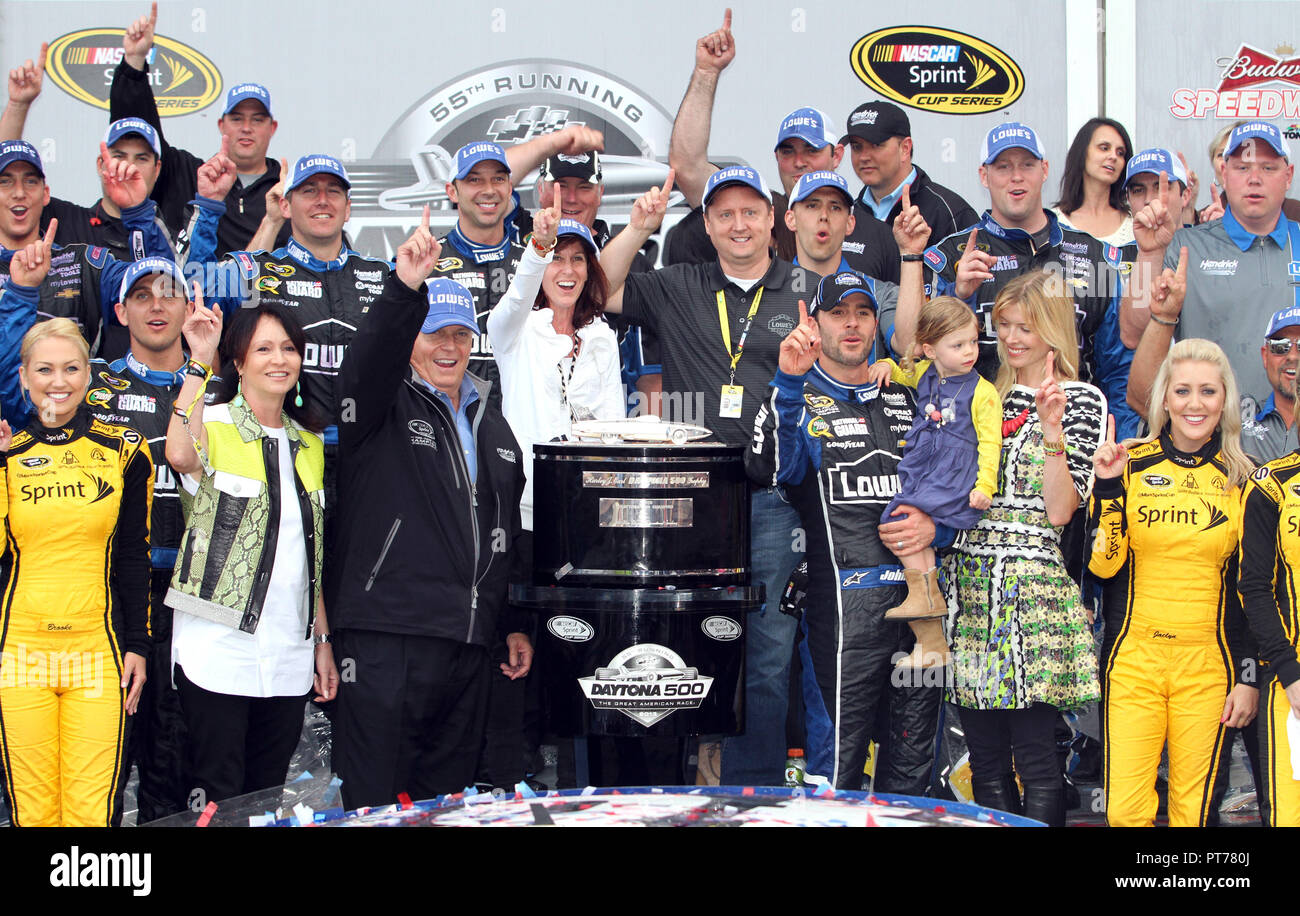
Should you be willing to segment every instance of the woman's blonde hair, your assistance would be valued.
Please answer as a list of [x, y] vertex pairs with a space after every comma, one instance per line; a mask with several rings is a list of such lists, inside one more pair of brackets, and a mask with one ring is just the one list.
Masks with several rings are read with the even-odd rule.
[[1223, 350], [1213, 341], [1197, 338], [1180, 340], [1173, 346], [1159, 368], [1153, 385], [1148, 413], [1148, 427], [1153, 433], [1142, 439], [1134, 440], [1133, 445], [1155, 440], [1169, 422], [1165, 402], [1174, 365], [1184, 362], [1203, 362], [1214, 366], [1218, 369], [1224, 389], [1224, 405], [1217, 428], [1220, 438], [1220, 452], [1227, 471], [1227, 480], [1224, 486], [1224, 492], [1243, 485], [1254, 469], [1254, 465], [1245, 454], [1240, 444], [1241, 424], [1238, 389], [1234, 374]]
[[[1075, 309], [1065, 289], [1064, 277], [1057, 271], [1042, 270], [1023, 274], [1008, 282], [997, 295], [991, 317], [995, 326], [1001, 314], [1010, 307], [1019, 306], [1026, 325], [1055, 352], [1055, 378], [1059, 381], [1078, 380], [1079, 345], [1075, 321]], [[1000, 364], [995, 383], [999, 396], [1004, 398], [1016, 381], [1015, 370], [1007, 364], [1004, 344], [999, 337], [997, 348]]]
[[74, 344], [85, 367], [89, 367], [89, 348], [83, 336], [75, 323], [67, 318], [53, 318], [36, 324], [22, 338], [20, 353], [21, 361], [24, 366], [29, 363], [32, 351], [37, 344], [49, 339], [63, 339]]
[[905, 354], [902, 363], [905, 369], [909, 369], [913, 360], [924, 356], [920, 348], [924, 345], [936, 345], [941, 339], [949, 334], [963, 330], [974, 325], [978, 334], [978, 319], [968, 304], [951, 296], [940, 296], [923, 304], [918, 320], [914, 343], [909, 354]]

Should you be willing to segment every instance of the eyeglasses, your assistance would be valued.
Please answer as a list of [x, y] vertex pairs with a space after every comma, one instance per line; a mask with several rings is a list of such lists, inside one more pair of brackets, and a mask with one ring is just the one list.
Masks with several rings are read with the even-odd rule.
[[1293, 340], [1289, 338], [1266, 338], [1266, 344], [1270, 353], [1275, 356], [1285, 356], [1289, 354], [1293, 347], [1300, 348], [1300, 341]]

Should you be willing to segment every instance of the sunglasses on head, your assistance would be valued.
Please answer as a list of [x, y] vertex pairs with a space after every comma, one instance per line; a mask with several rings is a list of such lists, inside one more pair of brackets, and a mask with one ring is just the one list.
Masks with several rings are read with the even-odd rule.
[[1293, 347], [1300, 346], [1300, 341], [1296, 341], [1289, 338], [1266, 338], [1266, 344], [1270, 353], [1276, 356], [1284, 356], [1290, 353]]

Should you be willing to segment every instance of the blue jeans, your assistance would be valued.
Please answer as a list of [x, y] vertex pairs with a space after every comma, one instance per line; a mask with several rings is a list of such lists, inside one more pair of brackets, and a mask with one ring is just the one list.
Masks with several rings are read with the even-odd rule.
[[747, 616], [745, 734], [724, 741], [720, 779], [724, 785], [782, 785], [784, 781], [789, 674], [797, 621], [779, 610], [780, 598], [794, 570], [802, 561], [804, 552], [793, 549], [803, 543], [798, 514], [776, 488], [755, 489], [751, 501], [751, 560], [753, 580], [766, 586], [766, 604]]

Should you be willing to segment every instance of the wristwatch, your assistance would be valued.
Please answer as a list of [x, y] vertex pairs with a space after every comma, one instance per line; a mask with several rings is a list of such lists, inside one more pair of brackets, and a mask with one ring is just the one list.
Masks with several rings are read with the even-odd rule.
[[900, 254], [900, 261], [905, 262], [917, 262], [923, 260], [923, 255], [919, 254]]

